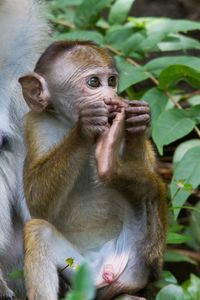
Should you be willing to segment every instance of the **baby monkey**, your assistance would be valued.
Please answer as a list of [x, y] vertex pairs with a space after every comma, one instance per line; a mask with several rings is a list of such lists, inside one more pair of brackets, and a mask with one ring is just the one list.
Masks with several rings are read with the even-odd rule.
[[78, 41], [62, 41], [54, 43], [44, 52], [36, 65], [34, 72], [19, 79], [25, 99], [31, 110], [26, 117], [25, 133], [27, 154], [24, 170], [24, 186], [26, 199], [33, 218], [25, 227], [25, 276], [28, 296], [29, 300], [58, 300], [59, 271], [70, 285], [76, 271], [71, 268], [66, 268], [66, 259], [72, 257], [78, 266], [87, 260], [90, 265], [97, 289], [96, 299], [102, 300], [121, 299], [140, 299], [135, 294], [158, 276], [162, 265], [166, 226], [166, 212], [165, 193], [163, 184], [154, 171], [155, 157], [146, 133], [150, 117], [149, 106], [143, 101], [128, 101], [117, 96], [119, 77], [113, 58], [107, 51], [90, 42]]

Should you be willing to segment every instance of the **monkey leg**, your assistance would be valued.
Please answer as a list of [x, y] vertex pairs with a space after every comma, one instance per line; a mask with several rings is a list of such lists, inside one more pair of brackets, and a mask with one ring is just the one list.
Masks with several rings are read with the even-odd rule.
[[0, 300], [11, 300], [15, 298], [15, 296], [12, 290], [10, 289], [9, 288], [3, 277], [2, 271], [0, 269]]
[[68, 242], [62, 234], [57, 231], [55, 227], [46, 221], [37, 219], [32, 219], [25, 226], [25, 237], [24, 241], [25, 247], [25, 255], [24, 270], [28, 299], [31, 300], [57, 300], [59, 287], [58, 270], [62, 271], [62, 275], [67, 281], [71, 282], [72, 279], [75, 272], [72, 268], [66, 267], [67, 265], [66, 259], [73, 257], [76, 264], [81, 264], [84, 259], [73, 246], [70, 242]]

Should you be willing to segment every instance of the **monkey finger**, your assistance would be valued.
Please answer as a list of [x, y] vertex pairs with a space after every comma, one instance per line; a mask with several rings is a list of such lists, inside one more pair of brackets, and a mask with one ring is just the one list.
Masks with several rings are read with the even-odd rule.
[[150, 122], [150, 116], [147, 114], [142, 114], [144, 115], [140, 115], [129, 117], [131, 118], [126, 119], [126, 121], [125, 121], [127, 125], [142, 124], [146, 125], [147, 124]]
[[130, 106], [147, 106], [148, 108], [149, 104], [145, 101], [141, 100], [124, 100], [126, 103], [127, 104]]
[[127, 115], [136, 114], [134, 115], [143, 114], [149, 114], [150, 116], [150, 108], [147, 106], [142, 106], [132, 107], [130, 106], [125, 109], [126, 115]]
[[92, 126], [100, 126], [104, 125], [103, 126], [107, 125], [108, 121], [108, 118], [106, 117], [98, 116], [100, 117], [96, 116], [98, 117], [91, 117], [85, 120], [85, 123], [90, 124]]
[[147, 126], [143, 125], [144, 126], [136, 126], [128, 128], [126, 128], [126, 132], [129, 134], [134, 135], [134, 134], [138, 135], [136, 134], [141, 134], [145, 132], [147, 130]]
[[125, 102], [121, 100], [121, 98], [118, 99], [114, 98], [107, 98], [109, 99], [104, 99], [105, 104], [108, 105], [112, 106], [115, 105], [118, 107], [123, 107], [127, 106]]
[[107, 108], [103, 107], [99, 107], [95, 108], [94, 107], [92, 108], [86, 108], [83, 110], [82, 110], [80, 115], [83, 117], [87, 117], [100, 116], [108, 116], [108, 112]]

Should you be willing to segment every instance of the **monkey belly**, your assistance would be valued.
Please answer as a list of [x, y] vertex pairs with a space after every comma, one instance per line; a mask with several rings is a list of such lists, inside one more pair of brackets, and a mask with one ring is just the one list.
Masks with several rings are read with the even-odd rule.
[[[101, 187], [93, 191], [92, 189], [82, 195], [72, 194], [70, 200], [65, 208], [59, 216], [59, 225], [57, 222], [56, 226], [90, 263], [96, 286], [100, 289], [106, 287], [105, 291], [110, 293], [111, 291], [125, 288], [127, 292], [127, 285], [133, 291], [137, 290], [146, 285], [148, 277], [147, 269], [142, 265], [141, 250], [140, 242], [144, 240], [146, 231], [145, 222], [146, 224], [145, 213], [141, 208], [141, 214], [136, 219], [133, 208], [130, 205], [118, 192]], [[143, 219], [144, 226], [140, 226]]]

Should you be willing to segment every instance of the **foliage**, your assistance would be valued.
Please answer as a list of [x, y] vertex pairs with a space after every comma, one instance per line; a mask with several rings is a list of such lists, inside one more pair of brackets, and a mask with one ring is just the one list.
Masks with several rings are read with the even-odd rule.
[[[170, 226], [167, 240], [169, 247], [166, 253], [165, 260], [173, 262], [186, 261], [192, 264], [197, 263], [191, 257], [180, 251], [175, 251], [173, 247], [180, 244], [185, 247], [189, 246], [192, 251], [200, 251], [200, 206], [192, 207], [188, 201], [188, 197], [193, 193], [200, 183], [200, 131], [198, 127], [200, 120], [200, 58], [193, 56], [189, 50], [200, 50], [200, 42], [185, 33], [200, 29], [200, 23], [187, 20], [174, 20], [166, 18], [145, 17], [141, 18], [128, 17], [131, 5], [134, 9], [134, 0], [49, 0], [49, 11], [48, 16], [55, 30], [53, 37], [55, 40], [64, 39], [80, 39], [91, 40], [110, 50], [115, 57], [117, 66], [121, 76], [119, 91], [125, 97], [132, 99], [145, 99], [149, 104], [152, 111], [152, 137], [160, 156], [165, 152], [166, 146], [176, 142], [177, 147], [173, 160], [173, 177], [169, 185], [170, 207]], [[191, 275], [189, 280], [181, 285], [176, 282], [166, 282], [157, 296], [156, 300], [173, 299], [182, 299], [191, 300], [200, 299], [200, 280], [196, 275]], [[91, 282], [84, 282], [85, 278], [91, 276], [82, 274], [89, 272], [86, 266], [78, 272], [74, 291], [66, 299], [91, 299], [94, 291], [84, 294]], [[190, 222], [187, 226], [180, 226], [178, 216], [183, 209], [187, 209], [191, 215]], [[187, 137], [192, 131], [194, 138]], [[75, 297], [83, 292], [84, 296]], [[79, 286], [78, 280], [84, 284]], [[182, 143], [180, 138], [185, 139]]]

